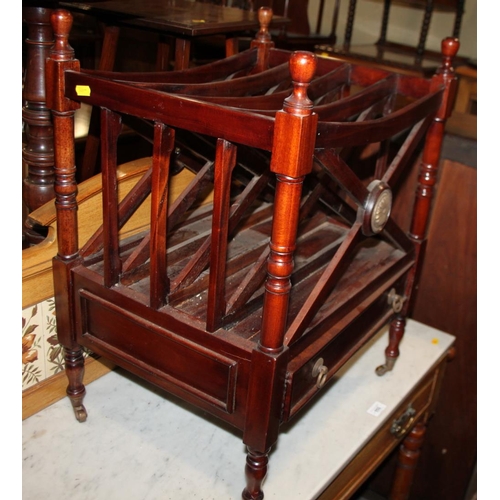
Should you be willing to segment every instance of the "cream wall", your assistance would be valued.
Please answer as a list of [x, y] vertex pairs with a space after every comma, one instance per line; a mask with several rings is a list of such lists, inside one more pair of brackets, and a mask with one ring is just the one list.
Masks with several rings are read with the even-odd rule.
[[[363, 44], [376, 42], [379, 36], [383, 4], [382, 0], [358, 0], [353, 34], [351, 44]], [[416, 45], [418, 42], [420, 26], [424, 11], [404, 6], [394, 5], [391, 9], [388, 37], [390, 41]], [[459, 52], [461, 56], [477, 59], [477, 0], [465, 0], [465, 13], [463, 17], [460, 35], [461, 48]], [[454, 15], [449, 13], [435, 12], [432, 18], [426, 48], [439, 51], [442, 38], [452, 34], [454, 19]], [[339, 17], [337, 29], [337, 43], [343, 43], [349, 0], [341, 0]], [[329, 34], [335, 0], [326, 0], [323, 19], [322, 34]], [[310, 25], [314, 27], [319, 0], [309, 0], [309, 11]]]

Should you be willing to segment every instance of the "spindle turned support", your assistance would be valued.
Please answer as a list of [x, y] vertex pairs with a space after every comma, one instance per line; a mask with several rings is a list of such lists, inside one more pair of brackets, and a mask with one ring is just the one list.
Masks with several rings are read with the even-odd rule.
[[267, 474], [269, 454], [269, 450], [264, 453], [260, 453], [247, 446], [247, 454], [245, 470], [245, 475], [247, 484], [242, 494], [242, 498], [245, 500], [262, 500], [264, 496], [262, 489], [262, 484]]
[[380, 376], [392, 370], [399, 355], [399, 345], [404, 335], [405, 318], [409, 312], [409, 305], [423, 261], [428, 223], [430, 218], [435, 187], [437, 181], [440, 156], [446, 120], [450, 114], [456, 91], [456, 75], [451, 63], [459, 50], [459, 42], [456, 38], [448, 37], [442, 41], [442, 63], [433, 77], [431, 85], [444, 88], [444, 96], [439, 110], [429, 128], [422, 157], [409, 234], [410, 239], [414, 240], [416, 258], [413, 270], [408, 275], [406, 286], [405, 303], [401, 311], [396, 314], [390, 325], [389, 334], [389, 344], [385, 351], [386, 363], [376, 368], [376, 373]]
[[84, 358], [82, 349], [72, 349], [64, 348], [65, 358], [65, 372], [69, 382], [66, 391], [72, 405], [76, 419], [80, 422], [86, 421], [87, 417], [87, 412], [85, 407], [83, 404], [83, 400], [86, 393], [85, 387], [83, 383], [84, 369]]
[[[22, 117], [24, 126], [25, 140], [22, 151], [23, 167], [26, 171], [23, 175], [22, 197], [25, 210], [28, 214], [54, 198], [54, 160], [53, 129], [50, 110], [46, 103], [45, 80], [45, 70], [44, 63], [54, 42], [54, 38], [50, 21], [51, 9], [43, 7], [23, 6], [23, 20], [27, 28], [27, 37], [25, 41], [26, 53], [26, 65], [24, 69], [23, 100]], [[30, 226], [28, 220], [24, 220], [23, 237], [27, 245], [39, 243], [44, 239], [45, 235], [40, 234]]]
[[420, 451], [423, 444], [426, 431], [425, 423], [419, 422], [413, 428], [404, 440], [399, 449], [396, 469], [389, 496], [389, 500], [408, 500], [416, 468], [421, 451]]
[[282, 111], [277, 113], [274, 144], [279, 145], [273, 149], [273, 157], [270, 168], [277, 178], [275, 193], [273, 222], [268, 260], [260, 341], [252, 356], [251, 382], [247, 405], [260, 410], [248, 414], [243, 441], [248, 447], [246, 472], [247, 486], [243, 493], [243, 500], [259, 500], [263, 498], [261, 487], [267, 468], [267, 456], [271, 447], [277, 440], [280, 421], [281, 403], [279, 395], [283, 387], [288, 356], [288, 350], [284, 343], [293, 267], [293, 257], [296, 245], [303, 180], [311, 170], [318, 116], [312, 112], [312, 103], [308, 97], [307, 90], [316, 70], [317, 60], [313, 53], [297, 51], [290, 58], [290, 72], [293, 83], [293, 93], [285, 100]]
[[74, 115], [80, 104], [64, 98], [64, 70], [79, 70], [79, 63], [74, 57], [74, 51], [68, 43], [68, 39], [72, 24], [72, 17], [67, 11], [55, 10], [51, 13], [51, 21], [55, 37], [55, 41], [46, 64], [47, 88], [53, 90], [47, 94], [47, 105], [52, 112], [55, 136], [55, 204], [57, 215], [57, 230], [58, 252], [53, 262], [54, 286], [54, 293], [58, 317], [58, 338], [65, 351], [65, 369], [68, 380], [67, 393], [78, 421], [86, 421], [87, 413], [83, 404], [85, 389], [83, 384], [84, 366], [83, 350], [76, 340], [76, 334], [74, 330], [74, 311], [68, 299], [73, 293], [74, 285], [71, 276], [71, 269], [80, 262], [78, 251], [77, 189], [74, 144]]

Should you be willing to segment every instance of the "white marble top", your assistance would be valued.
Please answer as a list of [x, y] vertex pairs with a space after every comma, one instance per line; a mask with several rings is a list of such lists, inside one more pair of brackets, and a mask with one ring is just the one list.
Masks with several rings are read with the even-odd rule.
[[[55, 499], [90, 500], [226, 500], [239, 499], [244, 485], [245, 449], [239, 433], [209, 416], [120, 371], [114, 371], [88, 385], [85, 402], [89, 417], [85, 423], [75, 421], [68, 399], [62, 400], [23, 421], [23, 500]], [[401, 347], [401, 355], [393, 371], [382, 377], [375, 376], [374, 369], [383, 362], [383, 352], [387, 344], [387, 332], [381, 332], [343, 368], [334, 382], [324, 389], [321, 397], [280, 434], [278, 442], [270, 456], [269, 472], [263, 487], [266, 499], [306, 500], [315, 498], [378, 429], [397, 405], [415, 386], [446, 352], [453, 342], [455, 337], [409, 320]], [[374, 404], [383, 410], [376, 416], [368, 412]]]

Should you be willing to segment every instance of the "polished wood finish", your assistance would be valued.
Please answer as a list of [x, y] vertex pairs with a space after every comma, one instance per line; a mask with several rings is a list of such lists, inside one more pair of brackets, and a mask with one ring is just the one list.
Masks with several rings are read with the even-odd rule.
[[[455, 332], [456, 338], [456, 356], [449, 366], [443, 382], [441, 396], [434, 419], [428, 429], [419, 467], [416, 472], [412, 498], [424, 497], [430, 500], [451, 499], [464, 496], [473, 473], [477, 455], [477, 240], [477, 172], [474, 167], [454, 161], [444, 160], [439, 178], [440, 186], [433, 210], [433, 217], [429, 229], [426, 263], [422, 270], [419, 291], [416, 297], [413, 318], [439, 329]], [[451, 483], [445, 477], [456, 477]], [[439, 450], [440, 454], [434, 455], [433, 450]]]
[[[47, 235], [43, 241], [24, 250], [22, 256], [22, 309], [31, 307], [53, 297], [54, 293], [52, 270], [52, 260], [57, 252], [56, 223], [56, 210], [53, 202], [48, 202], [28, 216], [32, 225], [45, 228]], [[81, 244], [85, 244], [102, 224], [102, 184], [101, 175], [99, 174], [78, 185], [78, 198], [79, 223], [78, 232]], [[61, 372], [23, 391], [23, 419], [28, 417], [64, 397], [67, 383], [65, 373]], [[152, 161], [149, 157], [119, 165], [117, 173], [119, 200], [123, 200], [151, 166]], [[142, 206], [121, 230], [121, 237], [126, 238], [143, 231], [150, 225], [150, 205], [147, 198]], [[98, 360], [87, 356], [85, 362], [84, 385], [107, 373], [115, 365], [102, 357]], [[169, 197], [171, 205], [195, 177], [190, 171], [183, 170], [169, 182]], [[207, 193], [206, 199], [201, 204], [211, 202], [212, 193]]]
[[[24, 70], [23, 101], [22, 117], [24, 126], [25, 140], [22, 152], [23, 163], [27, 166], [23, 182], [23, 201], [27, 214], [38, 208], [46, 202], [54, 198], [54, 184], [55, 178], [54, 167], [53, 132], [51, 114], [46, 104], [45, 83], [45, 67], [44, 63], [54, 42], [52, 27], [50, 23], [51, 8], [47, 6], [41, 7], [29, 5], [23, 6], [23, 18], [27, 31], [27, 37], [25, 41], [26, 53], [26, 66]], [[33, 227], [25, 226], [23, 230], [27, 243], [37, 243], [44, 239], [44, 235], [39, 234]]]
[[[413, 431], [415, 422], [418, 426], [427, 424], [432, 421], [441, 392], [441, 383], [444, 376], [449, 367], [449, 356], [444, 356], [402, 402], [398, 406], [387, 421], [342, 470], [339, 474], [325, 489], [318, 498], [318, 500], [345, 500], [353, 497], [367, 482], [372, 474], [393, 455], [399, 445], [410, 436]], [[411, 491], [410, 481], [406, 481], [405, 485], [401, 484], [403, 478], [407, 477], [404, 467], [394, 469], [393, 476], [387, 478], [387, 487], [398, 491], [400, 495], [409, 495]], [[405, 432], [397, 436], [391, 431], [395, 422], [400, 421], [404, 415], [408, 413], [409, 408], [413, 409], [414, 413]], [[416, 459], [411, 466], [416, 467]]]
[[[163, 2], [154, 0], [136, 2], [90, 2], [86, 5], [79, 2], [57, 2], [53, 1], [27, 2], [23, 7], [23, 22], [27, 30], [25, 75], [23, 89], [23, 118], [25, 141], [23, 145], [23, 162], [26, 172], [23, 176], [23, 197], [25, 226], [23, 230], [23, 246], [42, 243], [46, 236], [37, 226], [33, 226], [27, 215], [54, 198], [54, 179], [53, 128], [50, 110], [46, 107], [45, 86], [45, 61], [54, 42], [54, 37], [50, 20], [51, 11], [60, 3], [78, 15], [93, 17], [104, 23], [97, 70], [110, 71], [115, 67], [120, 35], [120, 27], [126, 26], [146, 30], [154, 30], [159, 36], [158, 42], [157, 69], [169, 69], [170, 51], [169, 35], [175, 37], [175, 69], [183, 69], [190, 65], [190, 47], [192, 40], [209, 35], [226, 35], [226, 55], [230, 56], [238, 52], [237, 35], [259, 30], [259, 22], [256, 12], [245, 12], [240, 9], [210, 4], [193, 6], [190, 1], [176, 2], [176, 11], [166, 10]], [[99, 117], [93, 113], [85, 143], [85, 150], [82, 161], [78, 166], [77, 181], [84, 181], [99, 171]], [[279, 27], [287, 21], [274, 15], [273, 24]], [[96, 36], [92, 36], [89, 43], [95, 43]]]
[[[38, 244], [23, 250], [22, 255], [22, 309], [27, 308], [54, 296], [52, 272], [52, 260], [57, 252], [57, 231], [56, 210], [54, 204], [51, 200], [28, 216], [30, 225], [44, 228], [45, 239]], [[85, 244], [95, 233], [102, 223], [102, 186], [101, 175], [99, 174], [78, 184], [78, 192], [77, 199], [79, 216], [78, 221], [78, 231], [80, 243]], [[129, 191], [134, 187], [151, 165], [151, 157], [144, 158], [119, 165], [117, 173], [119, 199], [123, 200]], [[146, 229], [150, 221], [150, 212], [148, 200], [140, 207], [121, 230], [121, 238], [130, 237]], [[174, 177], [169, 184], [169, 198], [173, 203], [194, 177], [190, 171], [184, 170]], [[207, 192], [207, 196], [201, 203], [207, 203], [211, 201], [212, 194]]]
[[[28, 215], [50, 200], [54, 200], [54, 179], [53, 127], [50, 110], [46, 107], [45, 70], [45, 61], [54, 42], [54, 37], [50, 20], [51, 11], [57, 7], [58, 2], [47, 0], [25, 0], [23, 4], [23, 33], [27, 33], [23, 45], [23, 140], [23, 248], [42, 242], [46, 236], [42, 228], [33, 224]], [[84, 58], [91, 68], [89, 61], [93, 61], [96, 55], [96, 46], [100, 41], [100, 32], [85, 16], [78, 16], [78, 27], [72, 33], [71, 44], [78, 47], [80, 58]], [[81, 174], [79, 180], [87, 179], [89, 175]]]
[[[175, 70], [187, 68], [190, 60], [190, 49], [192, 41], [197, 38], [213, 35], [225, 35], [229, 40], [248, 32], [256, 32], [259, 28], [259, 20], [256, 12], [249, 10], [219, 5], [209, 2], [192, 2], [188, 0], [176, 0], [174, 9], [167, 5], [161, 0], [129, 0], [125, 2], [118, 0], [107, 0], [103, 1], [83, 3], [67, 2], [60, 2], [60, 6], [75, 12], [83, 12], [95, 16], [109, 26], [125, 26], [141, 29], [152, 30], [163, 35], [175, 37]], [[286, 23], [286, 19], [274, 16], [273, 26], [278, 27]], [[228, 55], [232, 55], [235, 47], [232, 43], [228, 42]]]
[[[84, 420], [81, 348], [85, 346], [241, 430], [248, 453], [244, 499], [261, 499], [270, 448], [277, 442], [280, 426], [305, 408], [344, 363], [386, 323], [396, 317], [384, 372], [393, 368], [422, 258], [443, 129], [454, 93], [455, 80], [451, 62], [459, 47], [456, 39], [444, 40], [442, 68], [430, 81], [318, 58], [310, 52], [290, 52], [274, 48], [267, 28], [270, 10], [259, 10], [263, 25], [250, 49], [208, 65], [174, 72], [120, 73], [81, 70], [67, 42], [72, 17], [64, 10], [52, 15], [57, 40], [47, 64], [48, 102], [53, 112], [56, 152], [56, 204], [58, 227], [58, 253], [53, 264], [59, 340], [67, 352], [68, 392], [78, 421]], [[79, 243], [72, 127], [73, 115], [80, 102], [102, 107], [103, 225], [85, 246]], [[152, 133], [154, 164], [126, 199], [119, 203], [116, 188], [116, 147], [122, 123], [141, 125]], [[424, 153], [409, 230], [400, 228], [390, 216], [392, 193], [425, 135]], [[148, 194], [152, 194], [150, 231], [121, 241], [120, 230]], [[172, 206], [166, 209], [168, 182], [183, 167], [193, 171], [195, 178]], [[197, 198], [208, 187], [215, 191], [212, 205], [199, 207]], [[321, 362], [320, 377], [312, 368]]]
[[330, 29], [327, 35], [321, 34], [324, 17], [325, 0], [319, 0], [314, 16], [312, 26], [309, 20], [309, 1], [295, 0], [281, 0], [265, 1], [256, 3], [266, 5], [270, 5], [275, 13], [290, 19], [290, 23], [283, 27], [275, 36], [276, 47], [283, 48], [289, 50], [307, 50], [314, 51], [317, 44], [329, 44], [334, 45], [337, 39], [336, 33], [340, 3], [340, 0], [335, 0], [333, 10], [332, 18], [329, 23]]
[[[53, 297], [52, 260], [57, 252], [57, 232], [56, 211], [53, 201], [49, 201], [28, 216], [29, 225], [44, 228], [45, 238], [38, 244], [23, 250], [22, 255], [22, 309], [26, 308]], [[102, 189], [101, 176], [97, 175], [79, 184], [78, 188], [79, 224], [78, 231], [81, 243], [86, 242], [95, 232], [102, 222]], [[152, 163], [150, 157], [120, 165], [118, 173], [120, 195], [122, 199]], [[138, 212], [125, 231], [131, 234], [144, 229], [148, 224], [149, 211], [145, 206], [143, 211]]]
[[[177, 0], [174, 9], [167, 7], [162, 0], [136, 0], [124, 2], [113, 0], [86, 3], [60, 2], [62, 6], [73, 12], [94, 16], [104, 24], [104, 35], [98, 69], [102, 71], [112, 71], [115, 66], [121, 28], [131, 28], [155, 32], [158, 36], [156, 70], [170, 69], [170, 58], [172, 51], [174, 55], [173, 70], [180, 70], [188, 68], [192, 62], [191, 47], [194, 42], [205, 37], [225, 36], [225, 57], [238, 53], [238, 35], [259, 30], [259, 22], [256, 12], [229, 7], [225, 3], [203, 2], [192, 2], [188, 0]], [[78, 179], [83, 180], [98, 172], [98, 158], [100, 145], [99, 128], [99, 118], [93, 110]], [[273, 25], [280, 26], [286, 23], [286, 19], [274, 16]], [[173, 51], [169, 50], [173, 44]], [[270, 19], [263, 22], [272, 22]]]
[[426, 427], [423, 422], [419, 422], [406, 437], [399, 449], [398, 456], [398, 461], [395, 478], [392, 487], [390, 495], [390, 500], [408, 500], [414, 476], [416, 467], [420, 454], [420, 450], [424, 441]]
[[[410, 498], [436, 500], [461, 498], [465, 496], [477, 457], [477, 172], [474, 166], [444, 158], [440, 170], [437, 193], [433, 206], [433, 216], [430, 224], [425, 259], [411, 317], [433, 327], [456, 335], [456, 356], [448, 367], [442, 382], [442, 389], [436, 412], [427, 431]], [[369, 483], [369, 488], [384, 497], [388, 498], [395, 462], [390, 461], [374, 474]], [[398, 194], [398, 202], [394, 208], [396, 221], [408, 220], [408, 196], [414, 189], [410, 182], [404, 182]], [[418, 165], [416, 163], [413, 175], [417, 175]], [[454, 481], [447, 480], [453, 475]]]

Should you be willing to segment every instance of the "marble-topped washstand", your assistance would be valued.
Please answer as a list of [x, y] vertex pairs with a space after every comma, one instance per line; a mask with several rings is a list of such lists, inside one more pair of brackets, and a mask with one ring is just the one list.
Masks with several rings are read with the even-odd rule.
[[[239, 500], [244, 484], [245, 449], [238, 431], [120, 370], [116, 370], [88, 385], [85, 401], [89, 416], [85, 423], [76, 422], [69, 400], [64, 399], [25, 420], [23, 424], [23, 500], [70, 498], [74, 500]], [[387, 331], [382, 331], [343, 368], [315, 402], [284, 428], [270, 457], [269, 474], [263, 485], [266, 500], [303, 500], [316, 498], [377, 431], [401, 401], [446, 354], [454, 340], [453, 336], [409, 320], [401, 347], [401, 355], [393, 371], [382, 377], [376, 376], [374, 370], [384, 359], [383, 352], [387, 344]]]

